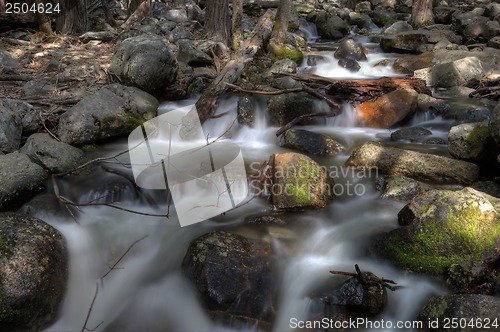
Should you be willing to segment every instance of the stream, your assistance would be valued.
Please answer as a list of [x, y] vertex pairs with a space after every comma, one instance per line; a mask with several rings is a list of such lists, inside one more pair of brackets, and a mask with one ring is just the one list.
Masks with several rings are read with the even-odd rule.
[[[276, 318], [271, 331], [292, 331], [291, 319], [306, 320], [311, 302], [306, 296], [320, 285], [339, 283], [346, 279], [329, 275], [330, 270], [353, 271], [356, 263], [364, 270], [397, 282], [401, 289], [389, 292], [387, 309], [377, 320], [386, 322], [363, 330], [394, 331], [397, 322], [411, 323], [427, 299], [433, 295], [447, 293], [439, 280], [424, 275], [410, 274], [386, 262], [366, 257], [362, 248], [372, 236], [398, 227], [397, 214], [404, 204], [396, 201], [380, 199], [375, 187], [375, 177], [360, 177], [354, 172], [339, 173], [335, 178], [337, 185], [336, 198], [327, 208], [287, 214], [287, 227], [268, 226], [256, 228], [244, 223], [245, 217], [260, 212], [270, 211], [271, 207], [266, 200], [257, 198], [221, 216], [181, 228], [172, 205], [169, 218], [143, 216], [103, 206], [82, 207], [76, 223], [71, 217], [38, 216], [60, 230], [66, 238], [70, 254], [70, 276], [66, 295], [57, 320], [46, 332], [81, 331], [83, 327], [98, 331], [257, 331], [256, 326], [225, 327], [216, 324], [207, 316], [192, 287], [181, 272], [181, 263], [191, 240], [214, 230], [229, 230], [252, 238], [261, 237], [271, 242], [279, 257], [280, 285]], [[206, 121], [204, 131], [214, 138], [224, 134], [225, 140], [238, 144], [241, 149], [246, 165], [267, 160], [271, 154], [291, 151], [278, 146], [275, 133], [278, 128], [267, 126], [264, 103], [258, 105], [256, 125], [252, 129], [235, 123], [237, 98], [229, 96], [222, 99], [216, 114], [229, 113], [224, 116]], [[330, 169], [340, 170], [354, 147], [367, 140], [388, 141], [391, 131], [386, 129], [372, 129], [355, 126], [355, 109], [346, 104], [341, 115], [319, 121], [313, 125], [296, 127], [319, 133], [330, 135], [346, 146], [346, 151], [333, 157], [313, 157], [318, 163]], [[353, 74], [338, 66], [331, 52], [315, 51], [309, 55], [324, 55], [324, 60], [308, 66], [306, 59], [298, 71], [336, 78], [360, 78], [396, 76], [389, 66], [375, 66], [380, 60], [397, 56], [392, 54], [382, 54], [378, 46], [359, 39], [371, 52], [358, 73]], [[118, 196], [108, 197], [109, 201], [120, 201], [122, 207], [149, 213], [164, 214], [168, 209], [164, 193], [152, 192], [138, 193], [133, 186], [125, 186]], [[74, 198], [81, 202], [95, 201], [107, 193], [97, 189], [105, 186], [112, 174], [99, 170], [95, 174], [77, 182], [70, 178], [60, 181], [61, 190], [74, 192]], [[446, 138], [447, 129], [453, 124], [427, 114], [418, 114], [411, 121], [411, 125], [419, 125], [433, 131], [434, 136]], [[126, 139], [102, 145], [97, 155], [112, 155], [127, 149]], [[178, 103], [165, 103], [160, 106], [159, 114], [194, 103], [195, 99]], [[420, 145], [416, 149], [446, 153], [446, 145]], [[317, 112], [327, 106], [318, 101]], [[128, 155], [122, 155], [119, 160], [128, 163]], [[114, 269], [109, 268], [126, 252]], [[395, 145], [408, 145], [408, 143], [391, 142]], [[309, 35], [314, 36], [314, 31], [305, 29]], [[404, 330], [415, 330], [408, 324]]]

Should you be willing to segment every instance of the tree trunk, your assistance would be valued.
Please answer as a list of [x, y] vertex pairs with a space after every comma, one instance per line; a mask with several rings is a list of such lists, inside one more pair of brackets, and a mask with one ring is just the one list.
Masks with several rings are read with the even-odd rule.
[[115, 21], [111, 12], [109, 8], [109, 3], [108, 5], [109, 0], [101, 0], [101, 2], [105, 16], [106, 22], [112, 26], [112, 27], [116, 27], [116, 21]]
[[[53, 33], [51, 25], [51, 17], [48, 15], [43, 13], [37, 12], [36, 16], [40, 31], [48, 34], [52, 34]], [[42, 3], [46, 2], [42, 0], [36, 0], [35, 2], [37, 6], [41, 3]]]
[[428, 26], [434, 24], [433, 15], [433, 0], [413, 0], [412, 12], [410, 24], [415, 28], [418, 28]]
[[139, 5], [135, 10], [132, 15], [129, 16], [125, 23], [123, 23], [122, 28], [126, 29], [130, 27], [134, 22], [148, 16], [151, 16], [152, 12], [151, 0], [142, 0], [142, 1]]
[[291, 6], [292, 0], [280, 0], [273, 29], [270, 40], [268, 46], [268, 50], [275, 56], [280, 58], [283, 54], [283, 48], [285, 47], [286, 33], [288, 29], [288, 22], [290, 18], [291, 12]]
[[205, 33], [207, 38], [217, 42], [221, 42], [225, 44], [225, 45], [229, 45], [230, 39], [230, 25], [229, 4], [229, 0], [211, 0], [207, 1], [206, 8], [206, 12]]
[[233, 49], [236, 53], [242, 47], [243, 43], [243, 35], [242, 22], [243, 4], [243, 0], [233, 0], [232, 3], [232, 43]]
[[127, 12], [128, 16], [130, 16], [134, 13], [144, 0], [131, 0], [128, 7]]
[[87, 15], [86, 4], [84, 0], [60, 0], [61, 7], [61, 11], [60, 15], [56, 18], [56, 30], [63, 34], [80, 34], [86, 32], [88, 29], [88, 19]]

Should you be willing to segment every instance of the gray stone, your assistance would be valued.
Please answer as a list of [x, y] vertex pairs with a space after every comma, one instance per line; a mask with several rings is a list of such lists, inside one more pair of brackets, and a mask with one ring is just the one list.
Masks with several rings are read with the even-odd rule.
[[391, 140], [396, 141], [402, 140], [415, 141], [420, 139], [423, 137], [432, 135], [431, 131], [421, 127], [412, 127], [408, 128], [403, 128], [391, 133], [391, 137], [390, 135]]
[[455, 120], [461, 123], [469, 123], [480, 122], [489, 120], [492, 112], [489, 106], [480, 104], [472, 100], [472, 102], [468, 102], [467, 100], [458, 100], [456, 101], [450, 101], [450, 107], [444, 109], [441, 113], [444, 119], [448, 119]]
[[0, 211], [9, 211], [16, 210], [21, 205], [32, 197], [38, 192], [45, 189], [45, 184], [47, 177], [47, 173], [38, 165], [32, 162], [25, 154], [14, 152], [6, 155], [0, 155]]
[[496, 107], [494, 109], [491, 115], [491, 117], [489, 121], [489, 127], [490, 133], [492, 137], [498, 146], [500, 147], [500, 103], [498, 103]]
[[247, 317], [266, 321], [270, 321], [274, 315], [273, 309], [276, 304], [278, 287], [274, 280], [276, 276], [272, 268], [272, 259], [273, 249], [270, 244], [259, 239], [254, 240], [246, 238], [240, 235], [221, 231], [213, 231], [196, 239], [190, 244], [182, 264], [182, 269], [187, 278], [191, 281], [206, 306], [213, 311], [222, 311], [232, 315]]
[[59, 138], [66, 143], [74, 145], [79, 145], [96, 141], [129, 133], [145, 121], [151, 119], [155, 116], [159, 104], [157, 99], [145, 92], [133, 87], [128, 87], [117, 84], [113, 84], [105, 86], [95, 93], [84, 98], [68, 111], [61, 115], [58, 127]]
[[358, 72], [361, 68], [361, 67], [357, 61], [353, 59], [341, 59], [337, 61], [339, 66], [348, 70], [351, 72]]
[[384, 36], [381, 38], [380, 45], [383, 50], [387, 52], [413, 52], [420, 53], [419, 49], [420, 49], [422, 45], [428, 43], [428, 33], [424, 31], [420, 30], [414, 30], [412, 31], [403, 32], [395, 35]]
[[27, 109], [30, 105], [22, 101], [9, 99], [0, 100], [0, 151], [4, 153], [12, 152], [18, 149], [20, 145], [22, 136], [22, 120]]
[[334, 57], [338, 59], [352, 59], [358, 61], [367, 61], [364, 48], [353, 40], [349, 38], [341, 42], [338, 48], [334, 53]]
[[322, 12], [317, 15], [315, 23], [317, 27], [318, 33], [322, 38], [329, 39], [339, 39], [347, 35], [350, 30], [350, 26], [336, 14], [327, 14], [326, 12]]
[[255, 122], [255, 105], [253, 101], [249, 96], [243, 96], [239, 98], [237, 105], [237, 117], [238, 123], [246, 125], [253, 127]]
[[0, 213], [0, 277], [2, 281], [0, 285], [0, 325], [3, 331], [39, 331], [44, 329], [57, 318], [58, 309], [63, 299], [66, 287], [68, 275], [68, 254], [65, 241], [60, 232], [41, 220], [16, 213]]
[[439, 64], [434, 66], [431, 71], [431, 86], [439, 87], [466, 86], [476, 86], [484, 73], [483, 64], [481, 60], [474, 56], [466, 57], [461, 59], [446, 63]]
[[172, 21], [178, 23], [186, 22], [188, 19], [187, 13], [185, 9], [172, 9], [166, 11], [163, 17], [167, 20]]
[[366, 13], [371, 11], [372, 10], [371, 5], [372, 4], [368, 1], [357, 2], [355, 9], [355, 12], [362, 13]]
[[413, 30], [413, 28], [408, 22], [404, 21], [397, 21], [382, 30], [382, 33], [388, 35], [393, 35], [404, 32], [411, 31]]
[[25, 97], [41, 96], [45, 96], [56, 90], [56, 87], [49, 82], [48, 80], [44, 79], [33, 79], [35, 80], [28, 81], [23, 87], [22, 92], [22, 96]]
[[297, 63], [294, 61], [290, 59], [282, 59], [273, 63], [269, 71], [271, 74], [286, 73], [296, 73], [297, 67]]
[[196, 46], [188, 39], [182, 39], [177, 41], [179, 48], [177, 59], [187, 64], [192, 67], [202, 67], [209, 66], [213, 64], [212, 58], [202, 51], [196, 48]]
[[465, 27], [471, 23], [476, 22], [485, 22], [489, 19], [483, 16], [474, 11], [470, 11], [464, 12], [457, 11], [452, 14], [453, 26], [456, 31], [462, 31]]
[[291, 129], [286, 131], [280, 140], [280, 146], [287, 148], [294, 149], [306, 153], [314, 155], [335, 155], [345, 150], [345, 147], [340, 143], [334, 139], [326, 135], [319, 134], [304, 130]]
[[438, 332], [447, 332], [451, 331], [456, 332], [470, 332], [482, 329], [468, 326], [453, 328], [444, 326], [446, 321], [453, 322], [456, 317], [459, 321], [470, 322], [477, 322], [480, 316], [482, 322], [489, 321], [491, 326], [491, 322], [498, 322], [498, 312], [500, 312], [500, 298], [486, 295], [474, 294], [451, 294], [442, 296], [434, 296], [429, 299], [427, 303], [419, 314], [417, 319], [422, 322], [424, 327], [431, 321], [435, 321], [439, 322], [438, 326], [428, 330]]
[[475, 164], [442, 156], [385, 146], [375, 142], [367, 142], [354, 150], [344, 165], [364, 169], [370, 169], [376, 167], [382, 174], [406, 176], [417, 180], [448, 184], [469, 184], [475, 181], [479, 174], [479, 169]]
[[489, 47], [493, 48], [498, 49], [500, 50], [500, 36], [496, 36], [487, 41], [486, 45]]
[[79, 39], [84, 43], [88, 43], [88, 42], [96, 40], [97, 41], [108, 42], [112, 41], [117, 38], [117, 36], [114, 32], [108, 31], [101, 31], [99, 32], [87, 32], [80, 36]]
[[500, 3], [489, 3], [485, 8], [484, 16], [494, 19], [500, 15]]
[[456, 158], [473, 161], [490, 160], [495, 160], [500, 150], [496, 148], [495, 143], [490, 135], [487, 121], [483, 122], [473, 123], [466, 123], [455, 126], [450, 129], [448, 137], [448, 149], [451, 155]]
[[396, 13], [394, 11], [378, 9], [370, 12], [369, 14], [375, 24], [379, 27], [383, 27], [388, 26], [397, 21], [398, 21], [398, 17]]
[[9, 52], [2, 50], [0, 50], [0, 65], [9, 73], [15, 73], [15, 69], [18, 69], [21, 65], [19, 61], [12, 56]]
[[285, 95], [277, 95], [270, 98], [267, 103], [270, 125], [283, 126], [298, 116], [313, 113], [315, 99], [305, 93], [290, 93]]
[[452, 7], [446, 6], [437, 6], [433, 8], [434, 18], [434, 22], [437, 24], [451, 24], [452, 22], [452, 17], [453, 13], [458, 9]]
[[111, 61], [109, 72], [116, 76], [123, 85], [134, 86], [148, 92], [155, 93], [160, 91], [173, 84], [176, 79], [178, 68], [177, 61], [169, 45], [162, 40], [156, 37], [142, 35], [137, 37], [127, 38], [119, 45]]
[[[83, 164], [89, 160], [81, 150], [68, 144], [58, 141], [53, 138], [48, 134], [42, 133], [38, 133], [30, 136], [20, 151], [28, 156], [32, 161], [41, 166], [50, 172], [56, 174], [70, 171]], [[80, 170], [77, 174], [81, 174], [83, 172]]]
[[382, 176], [377, 179], [376, 189], [381, 192], [381, 199], [392, 199], [405, 202], [408, 202], [421, 192], [430, 188], [430, 186], [426, 185], [421, 182], [415, 180], [404, 176], [391, 175], [389, 176]]

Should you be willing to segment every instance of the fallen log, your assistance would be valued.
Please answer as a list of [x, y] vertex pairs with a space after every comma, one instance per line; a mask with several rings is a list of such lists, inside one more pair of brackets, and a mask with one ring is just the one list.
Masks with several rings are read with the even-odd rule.
[[207, 119], [211, 117], [213, 110], [219, 96], [227, 88], [226, 83], [232, 83], [236, 81], [240, 75], [246, 62], [251, 61], [258, 50], [262, 49], [264, 45], [264, 41], [268, 39], [272, 31], [276, 10], [270, 8], [260, 20], [251, 33], [248, 38], [244, 41], [243, 46], [225, 66], [217, 77], [205, 91], [196, 103], [196, 107], [201, 124]]
[[419, 93], [431, 95], [431, 91], [426, 85], [425, 81], [419, 78], [409, 77], [399, 77], [395, 78], [389, 77], [384, 77], [377, 79], [339, 80], [320, 76], [312, 74], [301, 74], [279, 73], [278, 76], [287, 76], [315, 88], [321, 88], [325, 89], [325, 93], [332, 96], [336, 99], [345, 101], [358, 102], [362, 102], [375, 99], [380, 96], [389, 92], [401, 89], [412, 89]]

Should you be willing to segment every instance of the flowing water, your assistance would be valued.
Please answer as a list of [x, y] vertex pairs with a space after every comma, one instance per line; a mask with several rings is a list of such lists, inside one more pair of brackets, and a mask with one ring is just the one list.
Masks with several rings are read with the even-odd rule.
[[[276, 319], [272, 331], [291, 331], [290, 320], [294, 318], [298, 320], [306, 319], [311, 302], [306, 295], [319, 286], [345, 279], [329, 275], [328, 270], [354, 271], [354, 264], [381, 277], [394, 280], [404, 288], [390, 293], [387, 310], [378, 319], [392, 322], [413, 320], [423, 304], [431, 295], [445, 293], [444, 287], [438, 281], [418, 274], [408, 274], [388, 263], [366, 257], [361, 249], [371, 236], [397, 228], [397, 213], [404, 205], [399, 202], [380, 199], [374, 188], [375, 177], [362, 177], [354, 172], [334, 174], [337, 187], [337, 198], [327, 208], [295, 213], [286, 218], [289, 222], [285, 229], [273, 227], [255, 229], [243, 223], [245, 217], [259, 212], [270, 211], [269, 203], [262, 199], [254, 199], [238, 208], [218, 217], [186, 227], [180, 227], [172, 206], [169, 218], [138, 215], [104, 206], [84, 207], [77, 214], [78, 223], [70, 217], [39, 216], [60, 230], [66, 237], [70, 254], [70, 269], [68, 289], [57, 322], [45, 331], [80, 331], [84, 327], [98, 331], [212, 331], [257, 330], [251, 326], [224, 328], [213, 323], [205, 313], [192, 287], [183, 277], [180, 268], [183, 257], [192, 240], [212, 230], [227, 229], [252, 237], [264, 237], [272, 243], [280, 259], [281, 277]], [[277, 129], [266, 125], [265, 102], [257, 105], [257, 122], [253, 129], [236, 123], [236, 98], [229, 97], [221, 101], [217, 112], [229, 114], [205, 122], [204, 129], [213, 140], [221, 135], [240, 146], [247, 166], [267, 160], [271, 154], [288, 151], [278, 146], [275, 134]], [[122, 207], [149, 213], [166, 214], [168, 201], [162, 193], [139, 191], [124, 178], [101, 170], [91, 177], [79, 182], [71, 179], [60, 180], [61, 190], [81, 202], [98, 200], [105, 192], [97, 189], [121, 178], [119, 196], [107, 197], [108, 201], [119, 200]], [[302, 128], [333, 136], [346, 145], [347, 151], [334, 157], [314, 158], [330, 170], [339, 171], [355, 145], [368, 140], [387, 140], [390, 131], [355, 127], [355, 109], [346, 104], [341, 115]], [[330, 77], [376, 77], [394, 75], [389, 66], [376, 66], [377, 62], [392, 55], [382, 54], [372, 45], [367, 45], [373, 50], [359, 74], [353, 75], [338, 67], [330, 52], [315, 52], [323, 57], [315, 66], [303, 66], [299, 69]], [[413, 119], [413, 123], [437, 130], [437, 135], [444, 135], [443, 121], [422, 113]], [[125, 141], [102, 146], [101, 155], [112, 155], [127, 148]], [[191, 99], [180, 104], [170, 103], [161, 105], [161, 113], [195, 102]], [[317, 111], [326, 106], [318, 101]], [[109, 164], [116, 169], [123, 169], [118, 164]], [[119, 158], [124, 162], [129, 161], [125, 155]], [[288, 244], [291, 240], [294, 244], [293, 251]]]

